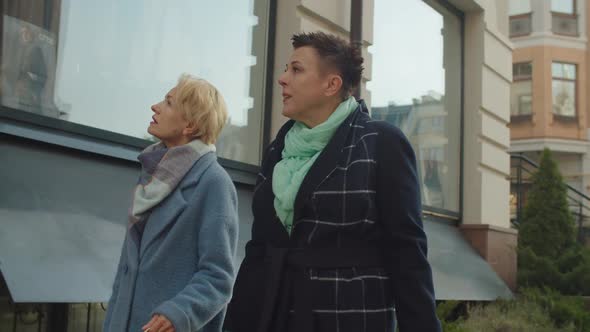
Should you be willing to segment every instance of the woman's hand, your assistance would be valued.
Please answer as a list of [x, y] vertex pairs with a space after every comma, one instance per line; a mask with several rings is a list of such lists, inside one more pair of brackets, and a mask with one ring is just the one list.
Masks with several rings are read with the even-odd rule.
[[175, 329], [173, 325], [164, 315], [155, 314], [149, 322], [142, 327], [143, 332], [175, 332]]

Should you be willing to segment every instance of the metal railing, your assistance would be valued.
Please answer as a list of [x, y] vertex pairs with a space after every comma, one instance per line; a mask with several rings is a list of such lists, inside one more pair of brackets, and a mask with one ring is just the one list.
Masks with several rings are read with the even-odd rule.
[[[538, 170], [539, 165], [525, 156], [520, 154], [511, 154], [510, 158], [511, 166], [510, 184], [511, 200], [511, 222], [513, 226], [517, 227], [521, 221], [528, 189], [532, 182], [532, 175]], [[586, 234], [590, 234], [590, 197], [565, 182], [568, 204], [577, 226], [577, 239], [579, 243], [586, 243]]]

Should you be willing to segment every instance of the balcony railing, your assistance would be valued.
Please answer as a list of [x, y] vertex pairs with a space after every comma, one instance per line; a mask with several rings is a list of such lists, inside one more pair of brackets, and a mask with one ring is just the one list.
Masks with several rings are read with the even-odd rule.
[[532, 21], [531, 16], [532, 18], [531, 12], [526, 14], [510, 16], [509, 23], [509, 32], [511, 38], [516, 37], [525, 36], [531, 34], [532, 30]]
[[558, 13], [554, 12], [552, 14], [552, 30], [554, 34], [569, 36], [579, 36], [578, 25], [578, 19], [576, 15]]

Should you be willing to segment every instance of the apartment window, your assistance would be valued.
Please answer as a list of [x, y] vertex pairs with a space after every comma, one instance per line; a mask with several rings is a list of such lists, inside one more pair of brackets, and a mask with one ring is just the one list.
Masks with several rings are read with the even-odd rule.
[[552, 87], [553, 109], [553, 113], [558, 116], [567, 117], [576, 117], [576, 65], [566, 63], [554, 62], [552, 65]]
[[576, 11], [577, 11], [576, 4], [576, 0], [551, 0], [552, 24], [552, 31], [556, 34], [570, 36], [578, 36], [578, 21]]
[[[552, 0], [551, 3], [551, 11], [555, 13], [558, 13], [574, 15], [575, 14], [576, 6], [576, 0]], [[513, 2], [519, 2], [517, 1], [510, 1]]]
[[180, 74], [186, 72], [204, 78], [216, 86], [225, 98], [228, 107], [230, 120], [217, 144], [218, 154], [222, 157], [249, 164], [258, 164], [261, 155], [264, 93], [269, 0], [238, 1], [230, 0], [209, 1], [201, 0], [180, 0], [173, 3], [166, 2], [133, 0], [128, 1], [106, 0], [99, 3], [70, 0], [20, 0], [5, 2], [0, 8], [0, 104], [8, 108], [38, 114], [41, 122], [48, 117], [142, 139], [152, 138], [146, 132], [152, 114], [150, 106], [162, 99], [166, 92], [175, 85]]
[[[425, 209], [433, 209], [457, 213], [460, 205], [461, 139], [462, 49], [461, 16], [444, 1], [409, 0], [405, 1], [375, 0], [374, 43], [369, 49], [373, 59], [373, 77], [366, 87], [371, 91], [372, 117], [387, 121], [400, 128], [408, 138], [416, 153], [422, 198]], [[418, 25], [420, 29], [407, 30], [403, 27]], [[416, 39], [427, 42], [416, 44]]]
[[532, 113], [532, 62], [526, 62], [524, 63], [517, 63], [513, 65], [513, 81], [511, 89], [511, 117], [527, 116]]
[[509, 17], [510, 15], [509, 23], [510, 37], [515, 37], [528, 35], [532, 32], [531, 5], [529, 0], [521, 0], [517, 1], [509, 1]]

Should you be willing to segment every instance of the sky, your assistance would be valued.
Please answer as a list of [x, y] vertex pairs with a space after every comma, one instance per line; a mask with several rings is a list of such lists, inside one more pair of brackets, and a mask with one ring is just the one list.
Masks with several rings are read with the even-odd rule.
[[252, 105], [252, 99], [249, 95], [250, 67], [256, 63], [256, 58], [251, 55], [252, 27], [257, 24], [257, 18], [253, 14], [253, 0], [176, 0], [172, 1], [140, 0], [105, 0], [100, 2], [84, 0], [63, 0], [56, 88], [56, 99], [59, 105], [69, 104], [71, 108], [68, 120], [138, 137], [144, 137], [152, 115], [150, 106], [162, 99], [169, 89], [174, 87], [180, 74], [185, 72], [205, 78], [216, 86], [226, 98], [232, 124], [239, 126], [247, 126], [247, 111]]

